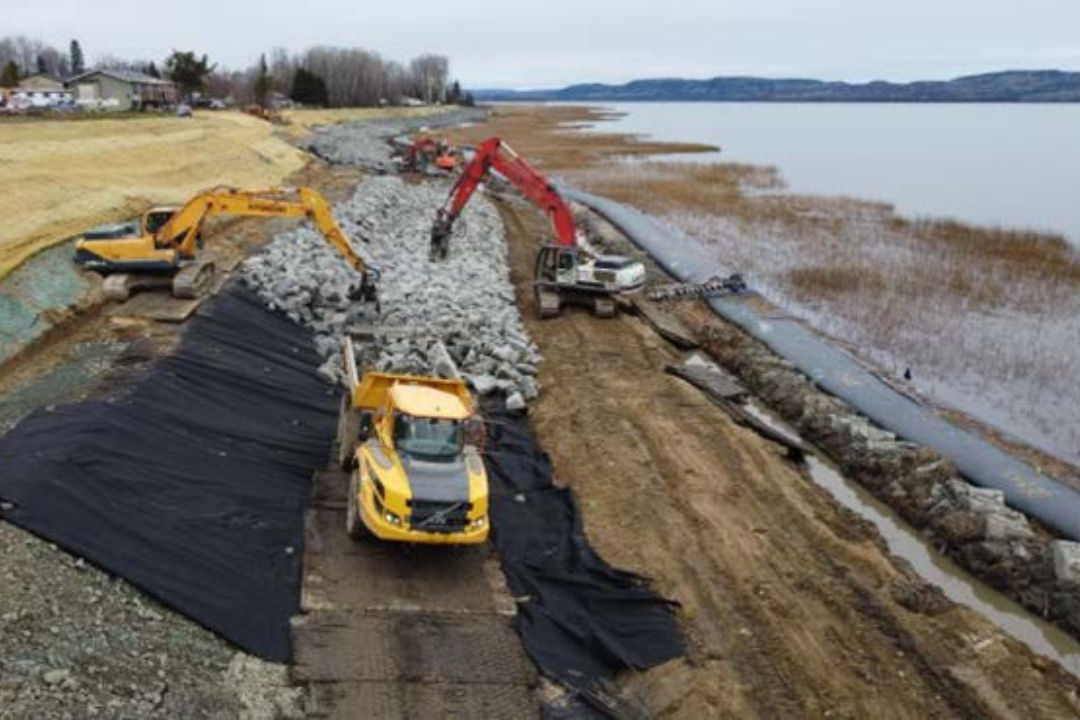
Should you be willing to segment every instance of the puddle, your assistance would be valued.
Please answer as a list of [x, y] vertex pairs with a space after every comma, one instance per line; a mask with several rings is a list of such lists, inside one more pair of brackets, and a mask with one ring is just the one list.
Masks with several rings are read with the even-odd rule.
[[[1039, 618], [1011, 599], [976, 579], [934, 548], [896, 513], [860, 486], [844, 477], [830, 465], [813, 455], [807, 455], [809, 474], [814, 482], [828, 491], [840, 503], [872, 523], [883, 537], [891, 553], [907, 561], [922, 578], [940, 588], [950, 600], [973, 610], [992, 622], [1009, 635], [1025, 644], [1035, 652], [1055, 660], [1073, 675], [1080, 677], [1080, 642], [1055, 626]], [[748, 403], [744, 408], [775, 430], [794, 437], [799, 437], [792, 429], [758, 406]]]

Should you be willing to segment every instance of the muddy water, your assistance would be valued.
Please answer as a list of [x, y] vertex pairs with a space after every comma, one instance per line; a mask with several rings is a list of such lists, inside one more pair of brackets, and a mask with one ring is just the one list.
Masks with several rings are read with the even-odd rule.
[[[829, 492], [839, 503], [873, 523], [886, 542], [891, 553], [907, 561], [922, 578], [940, 588], [950, 600], [975, 611], [1036, 652], [1055, 660], [1071, 673], [1080, 678], [1080, 642], [1055, 626], [1042, 620], [1012, 600], [974, 578], [927, 543], [923, 537], [887, 506], [861, 487], [844, 477], [830, 465], [812, 454], [807, 459], [810, 476], [815, 483]], [[745, 409], [775, 429], [793, 437], [799, 437], [792, 429], [758, 406], [750, 404]]]

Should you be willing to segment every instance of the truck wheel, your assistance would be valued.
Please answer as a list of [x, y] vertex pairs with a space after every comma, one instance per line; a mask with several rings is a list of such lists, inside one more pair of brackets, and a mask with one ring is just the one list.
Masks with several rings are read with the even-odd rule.
[[370, 533], [360, 517], [359, 482], [359, 470], [354, 470], [350, 475], [348, 494], [346, 500], [346, 530], [348, 535], [355, 540], [360, 540], [369, 537]]
[[358, 413], [352, 406], [350, 391], [342, 394], [342, 400], [340, 406], [336, 440], [337, 455], [336, 459], [339, 467], [344, 470], [350, 470], [354, 464], [356, 447], [359, 435], [360, 418]]

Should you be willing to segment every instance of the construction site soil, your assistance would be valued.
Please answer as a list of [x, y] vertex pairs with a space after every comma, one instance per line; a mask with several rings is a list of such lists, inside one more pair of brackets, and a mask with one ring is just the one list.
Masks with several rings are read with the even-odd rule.
[[[681, 604], [677, 615], [689, 645], [687, 656], [643, 672], [626, 671], [613, 688], [627, 708], [656, 717], [782, 716], [889, 717], [1074, 717], [1080, 715], [1080, 682], [1054, 662], [1038, 655], [974, 612], [942, 598], [888, 550], [874, 526], [840, 505], [776, 444], [737, 424], [699, 391], [663, 370], [684, 356], [640, 318], [626, 313], [606, 322], [574, 310], [553, 321], [536, 320], [531, 281], [537, 241], [549, 232], [542, 218], [530, 207], [511, 200], [498, 205], [507, 229], [511, 278], [527, 329], [544, 357], [538, 376], [544, 391], [530, 407], [534, 436], [551, 456], [557, 484], [573, 488], [589, 541], [608, 563], [653, 578], [657, 591]], [[507, 630], [515, 608], [491, 556], [481, 551], [434, 562], [428, 553], [343, 543], [340, 499], [317, 488], [309, 522], [304, 599], [314, 642], [298, 652], [292, 678], [308, 686], [307, 696], [290, 685], [287, 669], [237, 653], [214, 635], [73, 557], [0, 521], [0, 717], [164, 717], [421, 716], [532, 715], [560, 694], [536, 678]], [[85, 396], [101, 375], [101, 354], [79, 349], [80, 344], [145, 339], [159, 352], [169, 352], [180, 324], [156, 322], [94, 305], [64, 319], [55, 330], [0, 367], [0, 403], [22, 403], [9, 414]], [[298, 179], [341, 199], [356, 186], [357, 172], [312, 162]], [[268, 240], [278, 226], [242, 221], [230, 227], [241, 257]], [[60, 393], [51, 375], [66, 363], [86, 369]], [[607, 139], [588, 163], [633, 145], [632, 139]], [[481, 629], [471, 634], [445, 633], [447, 614]], [[693, 329], [704, 320], [692, 302], [678, 314]], [[473, 639], [493, 649], [471, 666]], [[364, 655], [365, 638], [386, 655]], [[498, 125], [469, 130], [491, 135]]]
[[[610, 563], [653, 577], [660, 592], [678, 601], [692, 648], [687, 658], [626, 679], [625, 691], [655, 715], [684, 717], [833, 715], [839, 717], [1068, 716], [1079, 711], [1076, 680], [1055, 664], [1040, 658], [975, 613], [945, 601], [931, 612], [915, 612], [894, 599], [924, 584], [889, 555], [874, 528], [842, 507], [786, 459], [782, 448], [737, 425], [699, 392], [663, 370], [681, 354], [640, 319], [624, 314], [604, 324], [584, 312], [569, 312], [557, 321], [542, 322], [526, 311], [526, 324], [545, 358], [539, 380], [548, 390], [533, 406], [533, 424], [539, 440], [551, 454], [557, 476], [576, 491], [590, 540]], [[512, 270], [520, 305], [532, 303], [531, 279], [535, 239], [548, 230], [528, 209], [507, 208]]]

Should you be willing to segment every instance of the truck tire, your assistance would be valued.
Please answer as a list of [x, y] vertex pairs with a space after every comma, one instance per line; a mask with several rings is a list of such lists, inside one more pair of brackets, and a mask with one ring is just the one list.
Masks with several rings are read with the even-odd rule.
[[351, 393], [345, 392], [342, 396], [339, 412], [336, 441], [336, 460], [339, 467], [344, 470], [351, 470], [355, 462], [355, 453], [359, 437], [360, 421], [359, 412], [352, 407]]
[[370, 537], [370, 532], [364, 524], [360, 516], [359, 497], [359, 469], [355, 469], [350, 475], [348, 493], [346, 499], [346, 533], [355, 540], [360, 540]]

